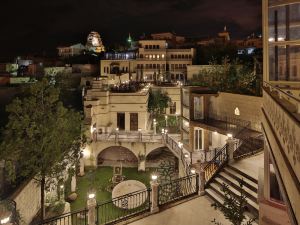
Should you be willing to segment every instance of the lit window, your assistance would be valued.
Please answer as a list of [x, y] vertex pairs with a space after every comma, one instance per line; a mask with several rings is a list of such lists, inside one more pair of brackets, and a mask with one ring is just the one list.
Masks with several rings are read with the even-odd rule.
[[240, 109], [239, 111], [238, 107], [236, 107], [234, 112], [235, 114], [235, 115], [239, 116], [240, 114]]

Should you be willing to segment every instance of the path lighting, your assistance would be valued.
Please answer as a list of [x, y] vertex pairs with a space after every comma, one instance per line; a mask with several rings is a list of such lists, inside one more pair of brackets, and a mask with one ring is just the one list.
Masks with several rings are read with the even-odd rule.
[[161, 133], [162, 132], [163, 135], [165, 133], [165, 129], [162, 129]]
[[168, 132], [167, 128], [166, 130], [165, 128], [165, 134], [169, 133]]
[[152, 174], [151, 177], [152, 181], [156, 181], [158, 178], [159, 177], [155, 174]]
[[216, 131], [214, 131], [213, 134], [216, 135], [219, 133]]
[[115, 130], [116, 130], [117, 133], [119, 130], [118, 126]]
[[189, 156], [186, 152], [184, 155], [185, 158], [188, 158]]
[[191, 170], [191, 174], [195, 174], [196, 172], [196, 171], [193, 167]]
[[227, 136], [229, 139], [232, 139], [233, 135], [230, 133], [228, 133]]
[[94, 199], [96, 195], [94, 194], [96, 193], [90, 193], [88, 196], [89, 199]]
[[64, 185], [60, 185], [60, 188], [63, 189], [64, 187]]
[[143, 130], [140, 128], [139, 127], [138, 132], [141, 132]]
[[184, 143], [178, 142], [179, 149], [180, 148], [182, 148], [183, 144]]

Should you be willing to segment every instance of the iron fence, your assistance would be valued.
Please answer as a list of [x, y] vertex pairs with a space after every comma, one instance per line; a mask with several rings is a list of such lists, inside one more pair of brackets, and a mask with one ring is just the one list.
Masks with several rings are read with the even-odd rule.
[[195, 194], [198, 192], [199, 187], [198, 174], [193, 174], [195, 175], [192, 175], [177, 179], [169, 183], [163, 184], [160, 185], [158, 191], [158, 204], [161, 206], [172, 202], [177, 201]]
[[151, 189], [146, 189], [144, 190], [130, 193], [126, 195], [118, 197], [106, 202], [101, 203], [96, 206], [97, 216], [97, 225], [108, 224], [114, 224], [138, 215], [148, 211], [150, 211], [151, 201]]
[[87, 219], [87, 214], [88, 210], [87, 209], [83, 209], [83, 210], [68, 213], [60, 215], [59, 217], [56, 217], [44, 220], [42, 223], [38, 223], [37, 225], [86, 225], [88, 224]]
[[227, 148], [227, 144], [225, 144], [222, 149], [219, 150], [216, 154], [214, 158], [210, 161], [208, 163], [204, 168], [205, 180], [206, 186], [209, 182], [213, 177], [222, 167], [227, 161], [228, 159]]

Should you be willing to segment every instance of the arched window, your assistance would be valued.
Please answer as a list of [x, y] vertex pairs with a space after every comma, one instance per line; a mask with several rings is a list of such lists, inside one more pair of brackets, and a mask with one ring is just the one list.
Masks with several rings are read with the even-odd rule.
[[240, 111], [238, 107], [236, 107], [234, 113], [235, 115], [239, 116], [240, 115]]

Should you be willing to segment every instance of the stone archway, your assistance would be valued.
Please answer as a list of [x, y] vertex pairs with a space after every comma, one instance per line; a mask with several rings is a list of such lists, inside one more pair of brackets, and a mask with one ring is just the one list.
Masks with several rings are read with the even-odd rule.
[[155, 149], [154, 149], [146, 155], [146, 167], [158, 167], [162, 161], [166, 161], [167, 160], [171, 161], [175, 163], [176, 167], [178, 166], [178, 160], [176, 156], [166, 147], [160, 147]]
[[138, 165], [138, 159], [134, 153], [129, 149], [125, 147], [119, 146], [112, 146], [103, 150], [98, 154], [97, 159], [97, 166], [109, 166], [120, 165], [121, 162], [124, 167], [137, 167]]

